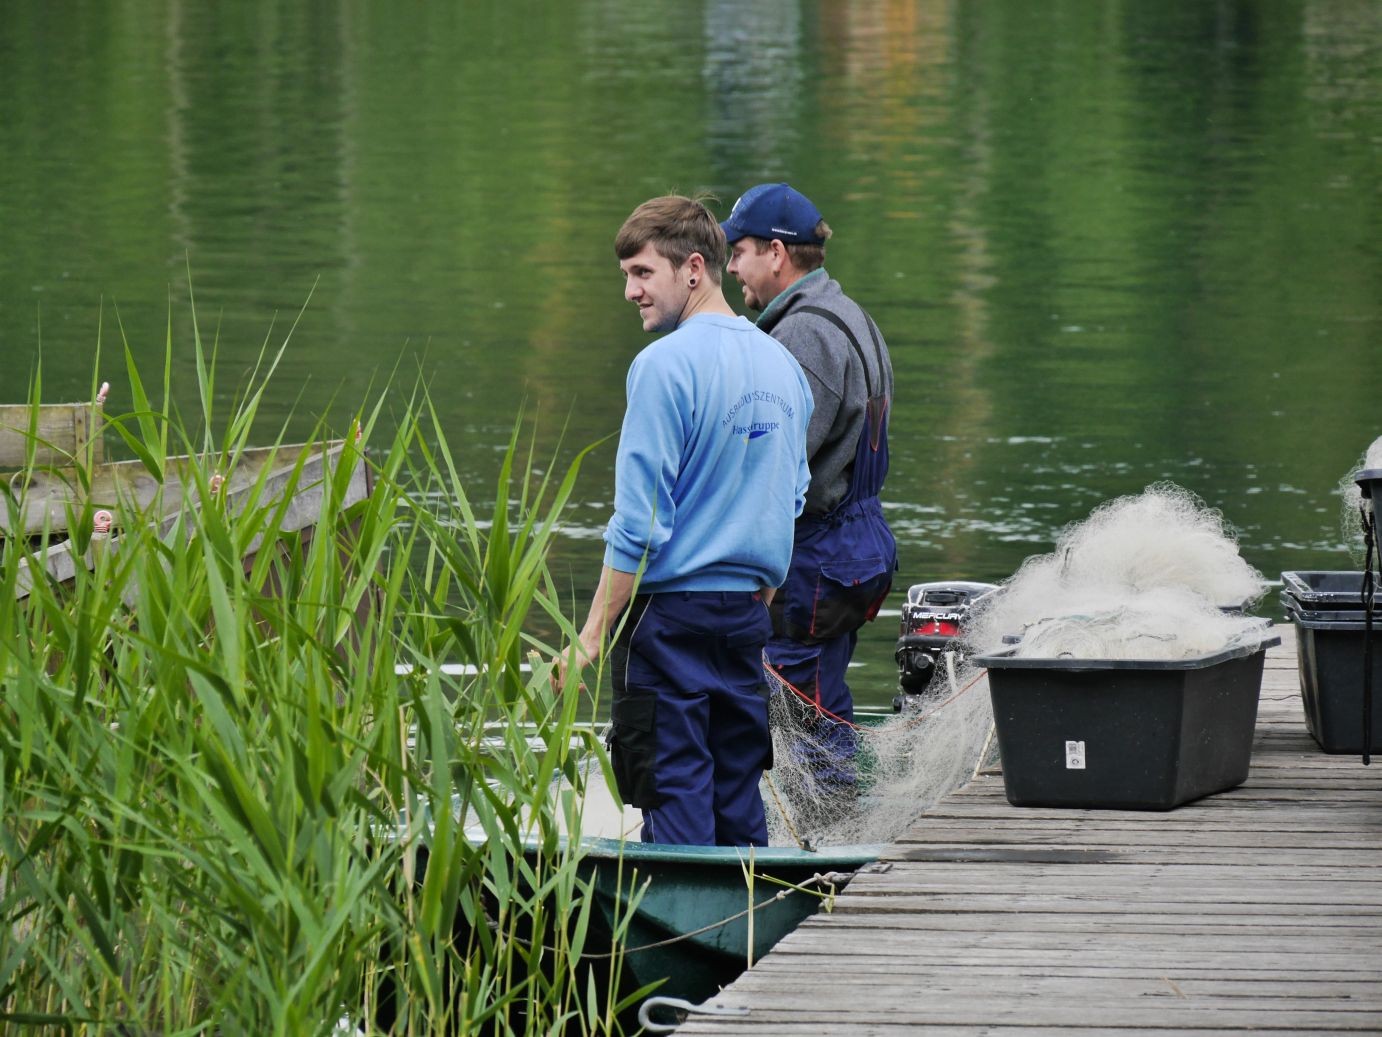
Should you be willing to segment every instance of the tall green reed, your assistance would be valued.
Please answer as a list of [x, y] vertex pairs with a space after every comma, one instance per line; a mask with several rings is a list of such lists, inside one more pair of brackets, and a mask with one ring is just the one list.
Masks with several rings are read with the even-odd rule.
[[[172, 331], [168, 331], [161, 402], [153, 401], [126, 345], [123, 413], [108, 413], [108, 436], [123, 443], [158, 489], [151, 497], [96, 501], [97, 473], [75, 456], [66, 548], [55, 534], [5, 543], [0, 572], [0, 1022], [26, 1032], [292, 1034], [331, 1032], [581, 1034], [617, 1033], [620, 925], [613, 927], [613, 956], [591, 970], [593, 889], [582, 871], [578, 814], [550, 794], [559, 777], [578, 790], [586, 775], [577, 761], [602, 751], [581, 720], [590, 700], [550, 687], [550, 646], [532, 637], [533, 623], [573, 635], [544, 562], [581, 459], [556, 480], [535, 478], [514, 434], [493, 497], [482, 509], [467, 496], [439, 417], [421, 389], [400, 402], [384, 391], [337, 443], [319, 426], [303, 445], [272, 436], [273, 461], [256, 467], [251, 446], [262, 396], [281, 354], [266, 355], [223, 422], [214, 413], [216, 356], [194, 337], [200, 419], [189, 427], [172, 406]], [[99, 504], [114, 506], [117, 528], [108, 540], [92, 531]], [[64, 548], [81, 560], [65, 582], [47, 571]], [[25, 479], [4, 503], [17, 515]]]

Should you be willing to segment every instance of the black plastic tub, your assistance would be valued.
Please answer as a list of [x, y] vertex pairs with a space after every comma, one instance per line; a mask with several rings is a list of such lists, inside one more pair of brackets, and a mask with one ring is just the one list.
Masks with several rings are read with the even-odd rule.
[[[1328, 754], [1360, 754], [1363, 749], [1363, 658], [1367, 627], [1365, 615], [1359, 612], [1307, 612], [1287, 606], [1287, 613], [1298, 631], [1298, 660], [1300, 687], [1308, 730], [1321, 749]], [[1382, 749], [1382, 674], [1382, 615], [1373, 615], [1371, 666], [1375, 703], [1371, 719], [1373, 749]]]
[[1208, 655], [1179, 660], [1093, 660], [1014, 658], [1011, 650], [972, 660], [976, 665], [987, 667], [1006, 795], [1012, 805], [1162, 811], [1241, 784], [1248, 774], [1266, 648], [1281, 643], [1278, 636], [1265, 631], [1261, 641]]
[[1360, 571], [1290, 571], [1281, 573], [1283, 585], [1283, 601], [1293, 600], [1302, 611], [1346, 611], [1363, 609], [1362, 588], [1364, 574]]
[[[1361, 605], [1357, 608], [1341, 605], [1322, 607], [1304, 605], [1284, 590], [1280, 595], [1279, 602], [1284, 614], [1289, 618], [1295, 614], [1315, 622], [1329, 623], [1338, 622], [1355, 622], [1362, 624], [1365, 618], [1365, 611]], [[1373, 625], [1382, 625], [1382, 613], [1374, 611]]]
[[1382, 468], [1360, 470], [1354, 473], [1354, 480], [1360, 488], [1363, 497], [1374, 501], [1374, 509], [1377, 509], [1377, 502], [1382, 500]]

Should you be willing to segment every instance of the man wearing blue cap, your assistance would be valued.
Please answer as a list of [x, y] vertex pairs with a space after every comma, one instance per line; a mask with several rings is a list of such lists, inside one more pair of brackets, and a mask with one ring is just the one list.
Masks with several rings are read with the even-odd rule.
[[613, 688], [611, 758], [624, 801], [643, 810], [643, 841], [682, 844], [767, 845], [766, 817], [758, 785], [772, 755], [762, 657], [772, 626], [766, 603], [786, 576], [793, 547], [794, 520], [803, 510], [807, 485], [806, 432], [812, 405], [808, 381], [785, 347], [733, 312], [720, 287], [728, 249], [716, 218], [696, 199], [669, 195], [643, 203], [627, 219], [614, 241], [628, 300], [636, 304], [644, 330], [663, 335], [636, 356], [626, 377], [627, 404], [616, 461], [614, 511], [607, 528], [603, 573], [571, 658], [582, 667], [603, 654], [609, 633], [618, 629], [609, 657]]
[[815, 403], [806, 439], [811, 477], [804, 512], [796, 522], [793, 555], [787, 579], [773, 603], [774, 633], [766, 652], [769, 664], [780, 677], [816, 704], [821, 719], [817, 732], [828, 746], [823, 756], [808, 761], [819, 779], [848, 783], [853, 780], [852, 698], [844, 676], [862, 624], [874, 617], [889, 589], [897, 566], [895, 540], [884, 517], [879, 497], [888, 468], [887, 422], [894, 388], [889, 351], [875, 323], [824, 270], [825, 245], [832, 232], [813, 203], [784, 182], [753, 186], [741, 196], [722, 225], [731, 249], [728, 271], [739, 281], [748, 307], [761, 311], [756, 324], [785, 345], [806, 372]]

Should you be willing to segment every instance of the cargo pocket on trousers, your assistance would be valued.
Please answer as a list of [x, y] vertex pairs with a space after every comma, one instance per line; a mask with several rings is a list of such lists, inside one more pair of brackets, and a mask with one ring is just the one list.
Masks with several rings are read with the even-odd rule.
[[831, 561], [821, 565], [815, 593], [810, 632], [811, 639], [825, 641], [850, 633], [875, 617], [891, 586], [893, 567], [881, 557]]
[[611, 708], [611, 732], [610, 741], [611, 763], [621, 798], [628, 805], [642, 809], [655, 808], [663, 803], [657, 787], [656, 762], [656, 698], [650, 695], [633, 695], [615, 701]]

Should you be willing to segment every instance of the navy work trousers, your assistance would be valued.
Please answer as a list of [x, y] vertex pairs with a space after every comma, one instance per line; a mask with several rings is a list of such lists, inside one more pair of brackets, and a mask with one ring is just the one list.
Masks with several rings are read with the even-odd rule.
[[614, 692], [611, 741], [612, 762], [624, 801], [643, 810], [643, 840], [649, 842], [700, 845], [767, 845], [767, 826], [758, 782], [773, 758], [761, 656], [772, 627], [760, 594], [748, 592], [671, 592], [636, 597], [611, 652]]

